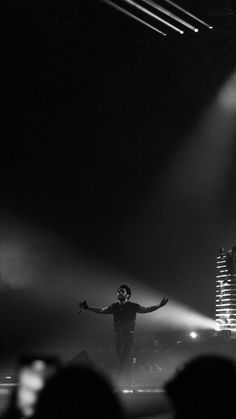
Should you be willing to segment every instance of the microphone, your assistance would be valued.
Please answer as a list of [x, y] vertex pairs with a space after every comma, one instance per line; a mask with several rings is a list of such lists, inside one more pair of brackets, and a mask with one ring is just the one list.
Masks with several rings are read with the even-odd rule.
[[87, 300], [83, 300], [85, 301], [79, 302], [79, 310], [78, 314], [80, 314], [82, 310], [83, 309], [87, 309], [88, 305], [87, 304]]

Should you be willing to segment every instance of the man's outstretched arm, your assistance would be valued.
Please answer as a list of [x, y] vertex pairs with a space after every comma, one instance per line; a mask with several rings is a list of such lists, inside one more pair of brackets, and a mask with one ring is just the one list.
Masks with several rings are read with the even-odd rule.
[[110, 310], [109, 311], [109, 307], [95, 308], [97, 307], [88, 306], [87, 309], [88, 310], [98, 314], [112, 314]]
[[152, 312], [157, 310], [162, 307], [166, 305], [168, 301], [168, 298], [166, 297], [164, 297], [160, 303], [159, 305], [155, 305], [147, 307], [139, 306], [138, 311], [137, 309], [137, 313], [141, 313], [143, 314]]
[[94, 307], [88, 305], [86, 300], [82, 302], [79, 302], [79, 308], [82, 309], [88, 310], [98, 314], [112, 314], [111, 308], [109, 307], [104, 307], [100, 308]]

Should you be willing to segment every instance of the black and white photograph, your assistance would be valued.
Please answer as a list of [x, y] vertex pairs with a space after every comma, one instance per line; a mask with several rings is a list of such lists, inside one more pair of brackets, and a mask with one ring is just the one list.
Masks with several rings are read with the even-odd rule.
[[232, 419], [236, 416], [236, 204], [236, 3], [232, 0], [93, 0], [4, 0], [0, 12], [1, 123], [0, 264], [0, 419], [204, 419]]

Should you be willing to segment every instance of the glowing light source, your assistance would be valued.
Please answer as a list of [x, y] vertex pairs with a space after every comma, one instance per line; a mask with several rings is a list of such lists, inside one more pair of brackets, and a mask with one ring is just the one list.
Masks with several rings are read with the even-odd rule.
[[194, 332], [196, 331], [191, 331], [193, 332], [190, 332], [189, 336], [193, 339], [196, 339], [198, 337], [198, 333]]

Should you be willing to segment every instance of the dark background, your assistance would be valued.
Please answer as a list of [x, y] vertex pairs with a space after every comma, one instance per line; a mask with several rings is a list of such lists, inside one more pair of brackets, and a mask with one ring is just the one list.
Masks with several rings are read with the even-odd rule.
[[[234, 165], [225, 188], [223, 200], [217, 205], [209, 204], [206, 196], [194, 195], [195, 186], [190, 184], [180, 192], [175, 183], [166, 180], [172, 164], [188, 143], [201, 117], [213, 103], [220, 88], [235, 70], [236, 60], [235, 8], [230, 2], [188, 1], [179, 0], [179, 4], [213, 26], [213, 30], [201, 27], [198, 34], [188, 31], [182, 36], [169, 30], [165, 38], [97, 0], [67, 1], [58, 2], [34, 1], [21, 3], [12, 1], [5, 2], [0, 19], [1, 31], [0, 55], [1, 75], [1, 209], [3, 214], [12, 216], [51, 234], [56, 234], [61, 240], [89, 257], [94, 257], [135, 277], [139, 281], [175, 298], [210, 317], [214, 317], [215, 279], [215, 257], [219, 246], [231, 247], [235, 244], [234, 221], [235, 199]], [[201, 173], [201, 158], [196, 165]], [[207, 179], [207, 169], [203, 176]]]

